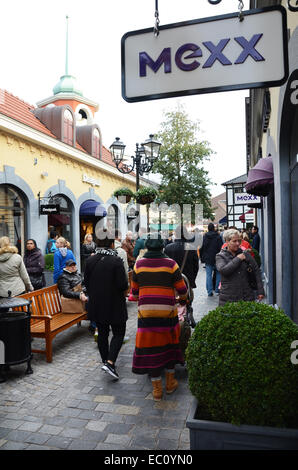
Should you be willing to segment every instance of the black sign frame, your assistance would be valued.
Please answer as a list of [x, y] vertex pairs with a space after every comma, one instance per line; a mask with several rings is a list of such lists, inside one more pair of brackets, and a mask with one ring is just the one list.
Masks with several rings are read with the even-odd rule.
[[[39, 210], [39, 214], [42, 215], [60, 214], [60, 205], [58, 204], [41, 204]], [[49, 211], [46, 210], [48, 209]]]
[[[287, 80], [289, 73], [288, 44], [287, 29], [287, 14], [285, 8], [279, 4], [274, 6], [248, 10], [243, 12], [244, 21], [246, 16], [278, 10], [281, 12], [282, 16], [284, 69], [285, 73], [284, 77], [279, 80], [269, 81], [263, 82], [245, 83], [234, 85], [229, 85], [198, 89], [182, 90], [171, 92], [144, 95], [133, 97], [126, 97], [125, 76], [125, 40], [129, 37], [152, 32], [154, 35], [154, 28], [149, 28], [128, 32], [124, 34], [121, 40], [121, 86], [122, 96], [124, 100], [130, 103], [175, 97], [229, 91], [257, 88], [268, 88], [283, 85]], [[159, 31], [168, 29], [172, 29], [195, 24], [204, 23], [233, 18], [239, 18], [239, 12], [205, 18], [197, 19], [176, 23], [159, 26]]]

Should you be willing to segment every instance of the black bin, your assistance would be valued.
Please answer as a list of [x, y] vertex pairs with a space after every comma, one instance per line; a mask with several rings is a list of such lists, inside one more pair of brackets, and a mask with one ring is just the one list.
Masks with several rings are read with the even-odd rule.
[[[6, 380], [5, 373], [9, 366], [27, 362], [27, 367], [26, 374], [30, 374], [33, 373], [31, 366], [32, 353], [31, 352], [30, 318], [30, 303], [27, 299], [9, 297], [0, 299], [0, 381], [2, 382]], [[12, 311], [12, 307], [21, 307], [27, 310], [17, 311]]]

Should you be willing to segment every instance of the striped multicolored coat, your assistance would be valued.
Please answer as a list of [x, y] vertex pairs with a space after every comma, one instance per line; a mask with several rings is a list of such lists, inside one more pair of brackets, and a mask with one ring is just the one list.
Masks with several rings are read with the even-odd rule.
[[187, 288], [177, 263], [172, 259], [163, 255], [155, 258], [149, 257], [142, 258], [136, 262], [133, 272], [132, 281], [132, 294], [138, 301], [138, 325], [132, 371], [137, 374], [147, 374], [155, 376], [159, 375], [164, 368], [173, 368], [176, 363], [183, 363], [183, 358], [179, 346], [180, 327], [177, 314], [176, 295], [186, 300]]

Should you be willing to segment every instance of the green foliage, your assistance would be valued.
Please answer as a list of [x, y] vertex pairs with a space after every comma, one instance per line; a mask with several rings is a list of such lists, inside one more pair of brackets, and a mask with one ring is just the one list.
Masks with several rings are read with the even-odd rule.
[[252, 248], [252, 253], [254, 254], [254, 258], [260, 268], [261, 265], [261, 258], [258, 251], [256, 249]]
[[48, 254], [46, 254], [44, 255], [45, 263], [45, 270], [52, 271], [54, 271], [54, 254], [52, 253]]
[[113, 196], [116, 197], [125, 196], [129, 196], [134, 197], [134, 193], [131, 189], [126, 187], [122, 187], [114, 191]]
[[182, 107], [179, 106], [174, 112], [165, 112], [165, 121], [161, 123], [161, 130], [158, 134], [158, 138], [162, 143], [159, 157], [155, 163], [153, 168], [153, 172], [158, 173], [162, 176], [160, 187], [161, 200], [169, 205], [178, 204], [181, 208], [183, 204], [203, 204], [203, 217], [210, 218], [214, 218], [211, 203], [211, 195], [208, 187], [211, 183], [208, 177], [208, 173], [204, 168], [204, 162], [213, 153], [209, 146], [208, 142], [199, 140], [199, 124], [191, 121]]
[[186, 353], [186, 358], [189, 377], [189, 386], [193, 395], [197, 398], [201, 416], [207, 417], [211, 420], [240, 424], [285, 427], [298, 427], [298, 365], [291, 364], [292, 342], [298, 339], [298, 327], [283, 312], [265, 304], [241, 301], [221, 306], [210, 312], [198, 323], [190, 340]]
[[151, 187], [142, 187], [136, 192], [134, 196], [137, 203], [150, 203], [154, 201], [158, 194], [158, 192], [155, 188]]

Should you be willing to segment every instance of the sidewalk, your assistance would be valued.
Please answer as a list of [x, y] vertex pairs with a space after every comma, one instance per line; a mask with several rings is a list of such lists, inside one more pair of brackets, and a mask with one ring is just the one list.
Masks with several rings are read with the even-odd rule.
[[[136, 303], [128, 301], [128, 312], [127, 333], [131, 339], [122, 347], [116, 366], [120, 376], [120, 381], [115, 381], [101, 370], [101, 364], [97, 346], [88, 330], [89, 322], [82, 322], [82, 327], [73, 327], [58, 335], [53, 342], [53, 363], [46, 363], [44, 355], [35, 354], [32, 361], [33, 375], [25, 376], [26, 364], [11, 367], [7, 382], [0, 384], [0, 449], [29, 450], [58, 449], [81, 450], [97, 449], [102, 450], [155, 450], [159, 449], [172, 450], [189, 450], [189, 431], [186, 427], [186, 420], [192, 400], [192, 396], [188, 389], [186, 368], [181, 366], [176, 366], [176, 376], [180, 382], [176, 392], [171, 395], [164, 395], [162, 402], [154, 402], [151, 393], [151, 383], [147, 376], [139, 376], [132, 374], [131, 367], [137, 321]], [[197, 322], [210, 310], [218, 306], [218, 296], [208, 297], [205, 287], [205, 270], [200, 266], [195, 292], [194, 309], [194, 316]], [[34, 339], [34, 347], [40, 340]]]

